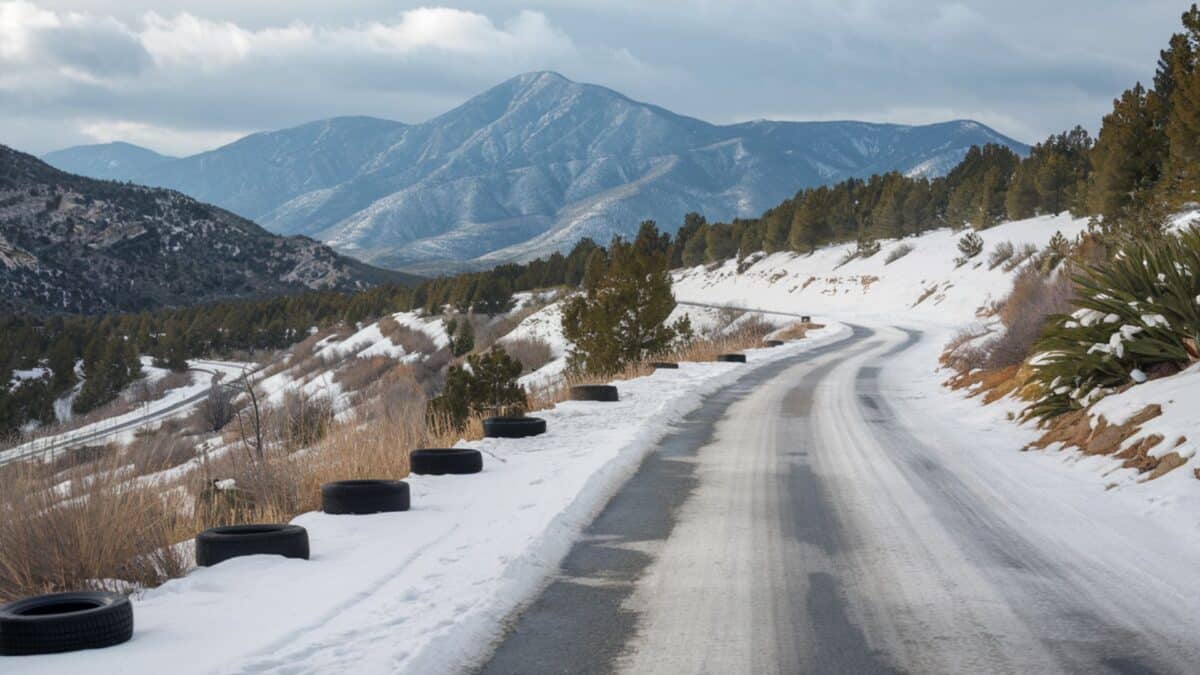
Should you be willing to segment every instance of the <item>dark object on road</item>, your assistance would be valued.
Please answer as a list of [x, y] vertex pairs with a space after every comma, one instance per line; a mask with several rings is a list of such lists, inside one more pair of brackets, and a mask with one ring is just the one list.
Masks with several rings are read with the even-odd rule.
[[546, 432], [546, 423], [544, 419], [533, 417], [491, 417], [483, 421], [484, 436], [488, 437], [505, 438], [520, 438], [539, 435]]
[[348, 480], [327, 483], [321, 486], [322, 500], [322, 510], [328, 514], [351, 514], [355, 515], [405, 511], [410, 509], [410, 489], [406, 482], [395, 480], [367, 480]]
[[653, 362], [648, 364], [651, 368], [656, 369], [679, 369], [679, 364], [675, 362], [661, 361]]
[[9, 656], [47, 654], [108, 647], [128, 641], [133, 635], [133, 611], [129, 600], [123, 595], [105, 592], [86, 591], [57, 593], [26, 598], [0, 607], [0, 655]]
[[570, 400], [575, 401], [614, 402], [619, 401], [619, 396], [617, 388], [612, 385], [577, 385], [570, 388]]
[[269, 524], [245, 525], [218, 527], [203, 531], [195, 538], [197, 566], [211, 566], [235, 557], [263, 554], [280, 555], [290, 558], [309, 559], [309, 542], [306, 528], [294, 525]]
[[716, 360], [720, 362], [729, 362], [746, 363], [746, 355], [739, 353], [733, 353], [731, 354], [722, 354], [718, 355]]
[[812, 321], [811, 316], [807, 315], [801, 315], [800, 319], [802, 323], [812, 323]]
[[427, 448], [415, 450], [410, 454], [410, 469], [413, 474], [424, 475], [472, 474], [481, 472], [483, 467], [482, 455], [478, 450], [467, 448]]
[[776, 347], [784, 345], [786, 341], [775, 339], [769, 339], [764, 341], [764, 345], [768, 347]]

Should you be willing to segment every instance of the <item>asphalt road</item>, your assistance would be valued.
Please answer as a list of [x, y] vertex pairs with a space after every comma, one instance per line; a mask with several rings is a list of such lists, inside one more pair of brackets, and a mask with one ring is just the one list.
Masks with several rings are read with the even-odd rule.
[[1038, 513], [1057, 504], [1000, 494], [987, 477], [957, 471], [944, 453], [970, 438], [917, 438], [898, 421], [879, 374], [921, 337], [912, 331], [856, 328], [850, 339], [752, 372], [707, 401], [668, 436], [589, 527], [540, 596], [511, 621], [509, 632], [478, 672], [492, 674], [589, 673], [1151, 673], [1200, 673], [1200, 605], [1137, 581], [1120, 550], [1112, 559], [1080, 559], [1038, 532], [1038, 518], [1078, 519], [1079, 527], [1108, 535], [1083, 512]]
[[[167, 405], [154, 408], [139, 416], [112, 423], [103, 420], [79, 429], [66, 432], [59, 435], [30, 442], [0, 454], [0, 466], [17, 461], [92, 444], [105, 442], [112, 437], [166, 418], [203, 400], [209, 395], [209, 390], [205, 389], [189, 397]], [[195, 361], [197, 365], [187, 370], [209, 375], [212, 382], [218, 382], [223, 374], [213, 366], [228, 366], [224, 363], [213, 361]]]

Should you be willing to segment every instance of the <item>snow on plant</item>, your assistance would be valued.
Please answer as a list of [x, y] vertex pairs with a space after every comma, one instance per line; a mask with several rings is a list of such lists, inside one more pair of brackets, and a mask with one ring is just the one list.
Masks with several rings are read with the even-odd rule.
[[1038, 393], [1025, 415], [1043, 419], [1086, 406], [1114, 388], [1144, 381], [1158, 374], [1175, 372], [1200, 359], [1200, 305], [1200, 274], [1200, 230], [1194, 226], [1181, 233], [1147, 241], [1128, 242], [1121, 253], [1102, 264], [1086, 269], [1075, 277], [1078, 309], [1069, 315], [1056, 318], [1033, 349], [1039, 358], [1029, 361]]

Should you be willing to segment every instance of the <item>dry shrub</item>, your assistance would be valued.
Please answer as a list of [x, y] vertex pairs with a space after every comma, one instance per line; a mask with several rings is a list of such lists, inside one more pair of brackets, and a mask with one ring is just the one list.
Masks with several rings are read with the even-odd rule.
[[239, 391], [237, 387], [232, 385], [224, 385], [218, 382], [213, 382], [207, 395], [196, 408], [189, 418], [190, 425], [198, 430], [208, 432], [219, 432], [234, 419], [236, 412], [235, 401]]
[[140, 486], [123, 483], [116, 465], [109, 459], [101, 471], [72, 470], [71, 475], [73, 498], [65, 499], [50, 478], [29, 472], [27, 464], [0, 467], [0, 569], [0, 602], [34, 594], [89, 588], [122, 591], [134, 587], [150, 587], [184, 573], [188, 562], [173, 544], [194, 535], [188, 519], [181, 516], [181, 494], [174, 492], [163, 493], [161, 486]]
[[340, 385], [343, 391], [352, 392], [361, 392], [399, 364], [394, 359], [384, 356], [376, 356], [367, 358], [350, 358], [347, 363], [335, 373], [334, 381]]
[[553, 360], [553, 353], [549, 344], [542, 340], [535, 338], [522, 338], [505, 341], [502, 345], [503, 349], [513, 358], [521, 362], [525, 373], [535, 371]]
[[806, 339], [808, 331], [824, 328], [824, 324], [818, 324], [810, 322], [795, 322], [785, 327], [774, 332], [772, 336], [774, 339], [789, 340]]
[[169, 420], [154, 430], [136, 432], [133, 440], [121, 451], [124, 461], [134, 466], [134, 470], [137, 475], [147, 475], [173, 468], [195, 458], [196, 439], [185, 437], [178, 422], [174, 420]]
[[1041, 333], [1049, 316], [1071, 311], [1071, 301], [1074, 296], [1074, 286], [1067, 274], [1054, 274], [1045, 277], [1035, 267], [1025, 267], [1015, 278], [1012, 290], [1000, 310], [999, 317], [1006, 329], [1003, 334], [985, 344], [988, 355], [984, 367], [991, 369], [999, 369], [1019, 364], [1027, 358], [1034, 343]]
[[885, 265], [890, 264], [912, 252], [914, 248], [911, 244], [905, 243], [901, 243], [890, 250], [885, 258]]
[[988, 353], [976, 341], [990, 333], [987, 329], [974, 327], [961, 329], [952, 337], [945, 347], [939, 360], [941, 364], [954, 370], [961, 374], [983, 368], [987, 360]]
[[323, 438], [333, 421], [333, 403], [329, 396], [307, 394], [301, 388], [286, 393], [280, 405], [267, 411], [266, 418], [272, 423], [275, 443], [288, 451], [299, 450], [310, 446]]
[[381, 333], [394, 344], [403, 348], [407, 354], [428, 354], [436, 351], [437, 347], [431, 338], [425, 333], [400, 324], [391, 316], [382, 318], [378, 323]]
[[988, 269], [993, 270], [1005, 262], [1011, 259], [1015, 252], [1014, 244], [1008, 241], [998, 243], [988, 257]]
[[1027, 243], [1018, 248], [1008, 260], [1004, 262], [1002, 269], [1007, 272], [1011, 272], [1038, 253], [1038, 248], [1033, 244]]

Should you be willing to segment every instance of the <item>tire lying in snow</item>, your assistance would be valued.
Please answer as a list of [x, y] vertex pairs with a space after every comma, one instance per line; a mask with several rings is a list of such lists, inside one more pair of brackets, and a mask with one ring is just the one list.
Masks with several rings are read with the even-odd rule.
[[546, 433], [546, 423], [544, 419], [533, 417], [493, 417], [483, 420], [483, 428], [485, 437], [506, 438], [522, 438]]
[[746, 355], [739, 353], [734, 353], [730, 354], [719, 354], [716, 359], [719, 362], [729, 362], [746, 363]]
[[309, 542], [306, 528], [294, 525], [267, 524], [254, 524], [211, 528], [200, 533], [195, 539], [197, 566], [212, 566], [231, 558], [262, 554], [279, 555], [290, 558], [309, 559]]
[[128, 641], [133, 635], [133, 610], [128, 598], [114, 593], [88, 591], [58, 593], [31, 597], [0, 606], [0, 655], [8, 656], [46, 654], [107, 647]]
[[410, 510], [411, 501], [409, 485], [403, 481], [391, 480], [369, 480], [349, 480], [326, 483], [321, 486], [323, 513], [340, 515], [349, 514], [357, 515]]
[[767, 347], [776, 347], [784, 345], [786, 343], [782, 340], [774, 339], [764, 340], [764, 345]]
[[471, 474], [482, 472], [483, 466], [482, 454], [478, 450], [467, 448], [426, 448], [415, 450], [410, 453], [410, 469], [413, 474], [424, 475]]
[[648, 365], [655, 370], [660, 369], [679, 369], [679, 364], [675, 362], [661, 361], [656, 362], [650, 362]]
[[619, 400], [619, 396], [617, 388], [612, 385], [577, 385], [570, 388], [569, 397], [571, 401], [615, 402]]
[[133, 616], [132, 607], [127, 598], [119, 594], [87, 591], [59, 593], [32, 597], [10, 603], [0, 607], [0, 655], [23, 655], [46, 654], [107, 647], [129, 641], [133, 632]]

